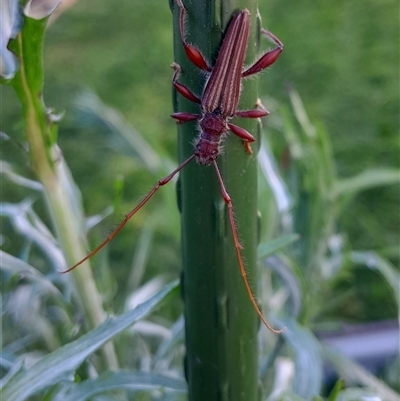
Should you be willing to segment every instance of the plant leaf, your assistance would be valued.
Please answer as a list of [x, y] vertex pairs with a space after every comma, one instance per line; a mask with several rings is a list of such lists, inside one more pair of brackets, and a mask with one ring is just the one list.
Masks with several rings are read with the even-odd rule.
[[12, 274], [17, 274], [22, 275], [26, 278], [37, 284], [41, 287], [54, 294], [62, 297], [61, 293], [56, 286], [36, 269], [24, 261], [5, 252], [0, 250], [0, 268], [1, 270], [10, 272]]
[[0, 173], [5, 175], [8, 179], [18, 185], [26, 187], [32, 189], [36, 191], [42, 191], [43, 187], [41, 183], [24, 177], [14, 172], [12, 167], [11, 164], [5, 161], [0, 161]]
[[170, 377], [156, 373], [144, 372], [136, 372], [120, 370], [115, 372], [110, 371], [102, 374], [95, 379], [90, 379], [73, 385], [68, 392], [59, 394], [53, 401], [84, 401], [95, 395], [106, 391], [122, 389], [132, 391], [165, 389], [183, 393], [187, 391], [186, 383], [183, 378]]
[[339, 393], [337, 397], [334, 401], [388, 401], [385, 399], [383, 399], [372, 390], [371, 389], [355, 388], [347, 388]]
[[49, 232], [46, 232], [46, 228], [42, 222], [39, 223], [37, 219], [33, 214], [32, 205], [32, 199], [27, 198], [18, 204], [0, 203], [0, 215], [7, 216], [10, 218], [11, 222], [14, 227], [15, 231], [34, 243], [41, 249], [52, 265], [56, 269], [61, 270], [66, 267], [65, 260], [61, 252], [54, 239]]
[[61, 0], [28, 0], [24, 7], [24, 14], [29, 17], [37, 20], [42, 19], [49, 16], [58, 6]]
[[[277, 399], [280, 401], [307, 401], [304, 398], [299, 396], [292, 392], [288, 391], [280, 395], [281, 396]], [[267, 401], [272, 401], [272, 399], [268, 398]]]
[[268, 144], [265, 140], [261, 146], [258, 154], [257, 159], [263, 175], [268, 184], [268, 185], [272, 192], [278, 209], [281, 213], [288, 212], [293, 202], [291, 198], [286, 184], [279, 172], [273, 154]]
[[329, 395], [327, 401], [333, 401], [337, 400], [338, 395], [342, 389], [343, 388], [343, 384], [341, 380], [337, 380], [337, 381], [334, 386]]
[[266, 242], [259, 245], [257, 251], [257, 255], [258, 259], [261, 259], [265, 257], [275, 253], [279, 250], [292, 243], [299, 239], [301, 237], [297, 234], [289, 234], [291, 235], [284, 236], [277, 239]]
[[290, 259], [277, 254], [264, 259], [262, 265], [266, 266], [275, 272], [289, 296], [286, 312], [289, 317], [296, 319], [300, 313], [302, 305], [302, 295], [305, 290], [304, 280], [300, 268]]
[[332, 196], [336, 198], [343, 195], [354, 194], [363, 190], [391, 184], [395, 184], [400, 182], [400, 170], [388, 168], [386, 169], [373, 169], [367, 170], [353, 177], [345, 179], [341, 179], [337, 181], [333, 188]]
[[15, 56], [8, 48], [9, 41], [16, 36], [22, 25], [22, 19], [19, 10], [19, 0], [0, 0], [1, 15], [0, 36], [0, 76], [7, 80], [12, 79], [17, 70], [17, 61]]
[[[374, 392], [374, 397], [379, 396], [381, 400], [390, 401], [399, 401], [399, 395], [382, 381], [371, 373], [365, 370], [362, 366], [334, 350], [324, 346], [322, 350], [324, 358], [329, 361], [340, 377], [344, 380], [346, 384], [355, 385], [361, 385], [367, 387]], [[343, 392], [341, 392], [342, 396], [339, 397], [338, 400], [346, 401], [355, 400], [361, 400], [364, 398], [343, 398]]]
[[315, 395], [319, 394], [321, 388], [323, 376], [323, 368], [320, 345], [310, 330], [300, 326], [294, 319], [286, 319], [282, 322], [286, 325], [287, 329], [282, 335], [294, 352], [295, 374], [293, 385], [293, 391], [298, 395], [306, 399], [310, 399]]
[[184, 318], [182, 314], [173, 325], [170, 330], [171, 336], [163, 340], [163, 341], [159, 346], [154, 356], [152, 363], [154, 367], [158, 367], [157, 365], [159, 364], [169, 351], [174, 350], [174, 346], [176, 346], [179, 342], [183, 342], [184, 338]]
[[398, 318], [400, 323], [400, 273], [396, 269], [391, 263], [374, 252], [353, 251], [350, 255], [350, 258], [353, 263], [364, 264], [371, 269], [375, 269], [382, 274], [393, 291], [394, 296], [397, 302], [398, 312], [399, 313]]
[[0, 393], [0, 398], [9, 401], [23, 401], [29, 396], [44, 388], [54, 384], [60, 376], [75, 369], [78, 366], [91, 354], [117, 334], [151, 312], [168, 295], [178, 288], [178, 281], [174, 281], [164, 287], [155, 295], [135, 308], [120, 316], [115, 318], [112, 317], [95, 329], [87, 333], [76, 340], [60, 348], [43, 358], [37, 363], [25, 371], [17, 374], [10, 380]]
[[113, 135], [111, 143], [113, 147], [118, 149], [122, 153], [134, 157], [139, 164], [152, 172], [156, 172], [162, 164], [162, 160], [137, 131], [126, 123], [121, 115], [118, 111], [103, 103], [101, 99], [94, 93], [87, 91], [78, 96], [75, 101], [77, 112], [77, 118], [87, 124], [89, 122], [96, 126], [108, 127], [107, 133], [111, 132]]

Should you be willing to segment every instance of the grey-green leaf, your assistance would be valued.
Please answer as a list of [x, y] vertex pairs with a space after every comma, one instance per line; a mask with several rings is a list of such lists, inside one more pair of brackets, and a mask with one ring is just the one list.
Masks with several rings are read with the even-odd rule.
[[298, 395], [306, 399], [310, 399], [315, 395], [319, 394], [321, 387], [323, 376], [323, 366], [319, 343], [309, 329], [302, 327], [293, 319], [288, 319], [283, 321], [287, 329], [282, 335], [294, 352], [295, 370], [295, 375], [293, 385], [293, 391]]
[[296, 319], [300, 313], [302, 305], [302, 294], [304, 291], [303, 276], [298, 266], [293, 261], [286, 257], [282, 257], [281, 255], [273, 255], [263, 259], [262, 265], [265, 265], [275, 273], [281, 282], [289, 297], [286, 303], [286, 315], [292, 318]]
[[9, 163], [5, 161], [0, 161], [0, 173], [4, 175], [12, 182], [13, 182], [18, 185], [32, 189], [36, 191], [42, 191], [43, 187], [41, 183], [24, 177], [18, 174], [13, 171], [13, 166]]
[[18, 0], [0, 0], [1, 17], [0, 34], [0, 77], [8, 80], [13, 77], [17, 69], [17, 63], [15, 55], [8, 49], [8, 44], [11, 39], [14, 38], [21, 27], [22, 20], [19, 11]]
[[122, 153], [134, 157], [137, 162], [152, 172], [156, 172], [162, 164], [162, 160], [137, 131], [126, 123], [119, 112], [103, 103], [97, 95], [91, 92], [84, 92], [78, 96], [75, 102], [78, 112], [78, 116], [87, 124], [89, 120], [93, 124], [108, 127], [111, 133], [115, 134], [112, 139], [112, 146], [116, 148]]
[[58, 6], [61, 2], [61, 0], [28, 0], [24, 7], [24, 14], [29, 17], [37, 20], [42, 19], [49, 16]]
[[347, 388], [339, 393], [335, 401], [387, 401], [383, 399], [378, 395], [371, 389], [357, 388]]
[[44, 276], [36, 269], [32, 266], [22, 260], [11, 255], [5, 252], [0, 250], [0, 270], [7, 271], [13, 274], [18, 274], [22, 276], [39, 285], [40, 287], [53, 294], [61, 297], [63, 295], [61, 293], [53, 283]]
[[300, 236], [297, 234], [289, 234], [291, 235], [284, 236], [277, 239], [266, 242], [259, 245], [257, 251], [257, 255], [258, 259], [261, 259], [265, 257], [275, 253], [279, 250], [288, 245], [299, 239]]
[[120, 316], [115, 318], [110, 318], [100, 326], [84, 335], [78, 339], [60, 348], [45, 357], [25, 371], [19, 373], [10, 380], [0, 393], [0, 399], [11, 401], [23, 401], [29, 396], [40, 390], [56, 383], [58, 378], [62, 375], [72, 371], [86, 359], [90, 355], [114, 336], [148, 314], [168, 295], [178, 288], [178, 281], [174, 281], [164, 287], [156, 294], [135, 308]]
[[[304, 398], [297, 395], [289, 391], [284, 393], [278, 398], [278, 401], [306, 401]], [[267, 401], [270, 401], [270, 398], [268, 398]]]
[[110, 371], [102, 374], [95, 379], [92, 379], [73, 385], [68, 393], [61, 393], [52, 401], [84, 401], [97, 394], [107, 391], [122, 389], [130, 391], [168, 390], [183, 393], [187, 391], [186, 383], [183, 378], [170, 377], [156, 373], [144, 372], [136, 372], [120, 370], [115, 372]]
[[[333, 367], [341, 378], [349, 385], [360, 385], [372, 390], [369, 394], [374, 393], [376, 400], [395, 401], [399, 401], [399, 394], [397, 393], [371, 373], [367, 371], [361, 366], [355, 362], [333, 350], [332, 350], [327, 347], [323, 347], [323, 353], [324, 357]], [[367, 400], [367, 398], [350, 398], [351, 390], [347, 395], [345, 390], [339, 394], [338, 400], [344, 401], [357, 400]]]
[[[375, 269], [381, 273], [391, 287], [393, 291], [394, 296], [397, 302], [398, 306], [400, 305], [400, 295], [399, 291], [400, 287], [400, 274], [395, 267], [387, 260], [383, 258], [374, 252], [360, 251], [354, 251], [350, 253], [350, 258], [353, 263], [364, 264], [371, 269]], [[400, 315], [399, 318], [400, 321]]]

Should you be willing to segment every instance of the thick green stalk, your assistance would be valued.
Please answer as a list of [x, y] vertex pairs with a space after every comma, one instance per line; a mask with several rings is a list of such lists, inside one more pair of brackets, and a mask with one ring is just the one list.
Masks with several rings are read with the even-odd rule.
[[[85, 250], [81, 239], [85, 236], [82, 227], [83, 216], [81, 212], [80, 197], [63, 159], [61, 152], [56, 144], [56, 127], [51, 114], [46, 108], [42, 99], [43, 81], [43, 40], [46, 20], [36, 21], [25, 17], [23, 29], [10, 46], [19, 59], [19, 70], [11, 82], [19, 97], [23, 110], [25, 134], [28, 143], [31, 166], [43, 185], [45, 198], [59, 242], [68, 265], [74, 264], [85, 256]], [[102, 307], [101, 298], [97, 290], [89, 264], [86, 263], [72, 273], [76, 298], [85, 317], [86, 328], [90, 329], [96, 327], [105, 320], [106, 315]], [[111, 342], [103, 348], [103, 368], [117, 368], [117, 359]]]
[[[237, 261], [226, 205], [223, 201], [213, 167], [201, 166], [192, 161], [181, 173], [178, 190], [178, 199], [182, 216], [182, 243], [183, 265], [182, 288], [185, 305], [186, 335], [186, 376], [189, 387], [189, 399], [193, 401], [216, 400], [245, 401], [258, 399], [257, 366], [257, 332], [259, 321], [246, 292]], [[239, 238], [244, 248], [242, 252], [253, 293], [257, 292], [256, 252], [257, 240], [257, 171], [256, 156], [259, 139], [259, 127], [256, 121], [242, 119], [235, 122], [245, 128], [256, 138], [252, 155], [245, 154], [241, 140], [231, 133], [224, 142], [224, 152], [218, 159], [218, 165], [228, 192], [231, 196]], [[234, 12], [247, 7], [251, 14], [251, 35], [248, 46], [246, 62], [250, 63], [254, 58], [258, 44], [259, 22], [257, 16], [256, 1], [234, 0], [194, 1], [185, 0], [184, 4], [187, 10], [186, 29], [188, 42], [196, 46], [212, 65], [217, 55], [223, 34]], [[178, 18], [179, 10], [175, 5], [175, 61], [182, 66], [181, 82], [189, 87], [196, 94], [201, 94], [205, 78], [188, 60], [183, 50], [179, 33]], [[179, 125], [179, 158], [181, 162], [193, 153], [193, 139], [197, 134], [194, 122]], [[253, 79], [244, 82], [239, 109], [249, 109], [255, 106], [257, 98], [257, 81]], [[175, 110], [199, 113], [199, 106], [175, 94]]]

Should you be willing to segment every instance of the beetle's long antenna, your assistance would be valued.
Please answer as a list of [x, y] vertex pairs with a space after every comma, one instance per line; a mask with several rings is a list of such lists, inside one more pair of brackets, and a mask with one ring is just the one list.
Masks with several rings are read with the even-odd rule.
[[119, 225], [107, 236], [105, 240], [101, 243], [93, 250], [81, 260], [71, 267], [64, 271], [59, 272], [63, 274], [71, 271], [93, 256], [109, 242], [125, 225], [132, 217], [135, 213], [141, 209], [148, 201], [160, 187], [166, 184], [184, 167], [196, 156], [193, 154], [183, 162], [171, 173], [167, 176], [160, 180], [158, 182], [144, 198], [138, 205], [127, 214]]
[[227, 205], [231, 229], [238, 262], [239, 264], [240, 272], [243, 279], [246, 290], [250, 300], [257, 314], [265, 326], [272, 332], [278, 334], [283, 332], [287, 329], [285, 328], [278, 330], [272, 328], [265, 319], [261, 312], [257, 303], [253, 295], [252, 291], [248, 282], [247, 275], [244, 266], [242, 257], [240, 251], [242, 248], [238, 239], [237, 233], [234, 221], [233, 212], [232, 202], [230, 197], [226, 190], [217, 164], [214, 159], [213, 164], [216, 173], [222, 196], [224, 200]]

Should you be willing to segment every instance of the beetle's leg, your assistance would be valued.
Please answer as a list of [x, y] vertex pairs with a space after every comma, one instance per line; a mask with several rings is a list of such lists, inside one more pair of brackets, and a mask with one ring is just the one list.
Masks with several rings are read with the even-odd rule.
[[119, 225], [109, 234], [105, 240], [101, 243], [93, 250], [82, 259], [74, 265], [66, 270], [59, 272], [62, 273], [67, 273], [73, 270], [87, 260], [93, 256], [109, 242], [126, 224], [151, 198], [154, 194], [160, 187], [165, 185], [196, 156], [193, 154], [179, 165], [174, 171], [162, 179], [157, 182], [157, 183], [146, 196], [142, 199], [138, 205], [127, 214]]
[[172, 62], [171, 67], [175, 70], [172, 79], [172, 83], [176, 90], [183, 96], [189, 100], [196, 103], [200, 104], [201, 100], [195, 95], [184, 85], [178, 82], [177, 81], [181, 72], [181, 68], [177, 63], [173, 63]]
[[264, 110], [260, 109], [250, 109], [252, 110], [248, 110], [238, 111], [235, 113], [235, 117], [236, 116], [244, 118], [260, 118], [269, 115], [269, 111], [265, 109]]
[[282, 333], [286, 329], [277, 330], [272, 328], [268, 323], [262, 314], [253, 294], [252, 290], [248, 282], [247, 275], [241, 254], [242, 247], [239, 241], [235, 224], [234, 219], [232, 202], [230, 197], [225, 187], [220, 173], [216, 162], [214, 159], [213, 164], [219, 185], [222, 197], [227, 206], [230, 226], [233, 238], [234, 245], [241, 275], [248, 295], [254, 309], [257, 314], [265, 326], [271, 331], [275, 333]]
[[[238, 110], [235, 112], [235, 116], [246, 118], [259, 118], [267, 116], [269, 112], [263, 105], [259, 98], [256, 104], [257, 108], [248, 110]], [[230, 127], [231, 131], [243, 139], [244, 139], [243, 143], [246, 154], [252, 154], [252, 150], [250, 146], [250, 142], [254, 141], [254, 139], [247, 131], [240, 127], [233, 125], [233, 127]], [[251, 136], [252, 140], [249, 140]]]
[[242, 77], [246, 77], [254, 74], [259, 72], [273, 64], [281, 53], [283, 49], [283, 44], [276, 36], [262, 28], [262, 33], [271, 41], [277, 45], [276, 48], [267, 52], [262, 56], [252, 65], [242, 73]]
[[230, 131], [242, 139], [243, 139], [243, 145], [246, 153], [248, 154], [252, 154], [252, 150], [250, 146], [250, 143], [255, 141], [254, 137], [246, 130], [243, 128], [233, 124], [229, 123], [228, 122], [228, 126], [230, 130]]
[[179, 124], [190, 121], [198, 120], [201, 116], [200, 114], [191, 113], [185, 112], [179, 112], [171, 114], [171, 117], [177, 120], [177, 124]]
[[243, 128], [233, 124], [229, 123], [228, 122], [228, 126], [230, 130], [230, 131], [242, 139], [248, 142], [254, 142], [255, 140], [254, 138], [248, 131]]
[[176, 0], [176, 3], [180, 9], [180, 15], [179, 19], [180, 29], [180, 33], [185, 52], [190, 61], [196, 66], [201, 69], [209, 72], [213, 69], [208, 65], [200, 51], [193, 46], [187, 43], [185, 38], [184, 27], [184, 22], [186, 10], [181, 0]]
[[234, 115], [240, 117], [245, 118], [259, 118], [264, 117], [270, 114], [270, 112], [265, 108], [260, 99], [258, 99], [256, 104], [257, 108], [256, 109], [244, 110], [237, 110]]

